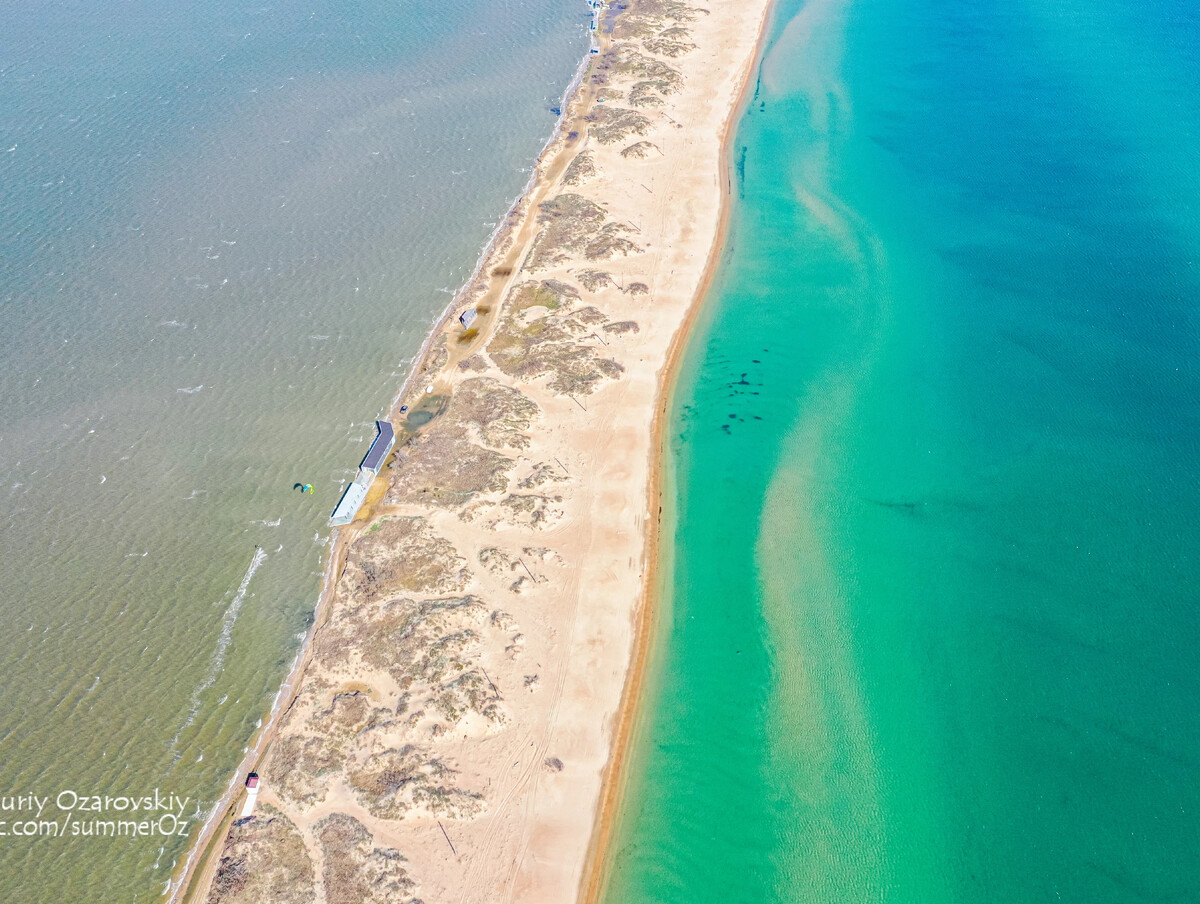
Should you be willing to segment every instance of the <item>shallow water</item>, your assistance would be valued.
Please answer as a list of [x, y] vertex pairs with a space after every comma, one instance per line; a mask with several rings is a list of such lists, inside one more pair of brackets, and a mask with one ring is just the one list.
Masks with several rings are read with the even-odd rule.
[[733, 149], [738, 188], [728, 246], [675, 392], [670, 442], [665, 603], [608, 874], [608, 901], [1165, 901], [1197, 898], [1200, 741], [1196, 535], [1200, 516], [1200, 395], [1197, 251], [1200, 247], [1200, 68], [1195, 7], [1172, 1], [889, 3], [879, 0], [780, 2], [756, 88]]
[[[430, 325], [466, 277], [496, 222], [525, 183], [563, 93], [587, 46], [585, 4], [480, 2], [247, 5], [218, 3], [16, 4], [5, 12], [0, 44], [0, 560], [4, 561], [0, 653], [0, 793], [173, 793], [191, 798], [187, 816], [200, 816], [222, 790], [292, 660], [317, 598], [329, 515]], [[20, 839], [0, 838], [0, 899], [13, 902], [156, 901], [185, 839]]]

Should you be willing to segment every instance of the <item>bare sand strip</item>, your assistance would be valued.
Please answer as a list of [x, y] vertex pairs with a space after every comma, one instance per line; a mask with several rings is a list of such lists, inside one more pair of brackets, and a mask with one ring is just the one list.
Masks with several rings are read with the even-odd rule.
[[632, 0], [622, 12], [605, 12], [605, 32], [526, 193], [452, 313], [473, 305], [481, 316], [464, 332], [452, 315], [442, 323], [391, 416], [399, 436], [398, 449], [356, 522], [341, 531], [331, 553], [329, 580], [308, 642], [272, 720], [245, 765], [264, 777], [256, 816], [232, 822], [236, 792], [223, 801], [185, 870], [174, 900], [218, 902], [558, 902], [596, 896], [618, 785], [615, 769], [627, 736], [647, 634], [658, 492], [656, 472], [667, 380], [716, 251], [727, 189], [724, 141], [749, 72], [769, 0], [714, 0], [704, 6], [672, 0]]

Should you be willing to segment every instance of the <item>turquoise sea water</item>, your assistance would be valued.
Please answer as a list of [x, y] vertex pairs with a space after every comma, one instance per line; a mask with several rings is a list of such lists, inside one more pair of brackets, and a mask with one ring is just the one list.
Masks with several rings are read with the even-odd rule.
[[[433, 320], [468, 274], [495, 223], [521, 189], [555, 121], [552, 113], [587, 47], [585, 4], [552, 0], [341, 2], [55, 2], [0, 4], [0, 712], [0, 795], [173, 793], [192, 799], [185, 816], [200, 818], [224, 788], [296, 652], [317, 598], [331, 510]], [[0, 902], [143, 902], [156, 900], [186, 839], [32, 839], [0, 835]], [[312, 497], [293, 491], [296, 482], [314, 483]]]
[[608, 872], [610, 902], [1115, 902], [1200, 900], [1200, 268], [1200, 18], [1194, 5], [1170, 0], [984, 0], [952, 4], [930, 0], [780, 0], [754, 93], [733, 147], [737, 190], [728, 245], [675, 393], [668, 451], [662, 614]]

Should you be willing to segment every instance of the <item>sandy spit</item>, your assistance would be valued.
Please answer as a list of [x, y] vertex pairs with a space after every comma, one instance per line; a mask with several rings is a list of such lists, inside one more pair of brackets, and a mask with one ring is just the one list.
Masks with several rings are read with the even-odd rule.
[[[172, 902], [552, 902], [599, 899], [605, 853], [620, 795], [620, 772], [652, 626], [659, 491], [657, 469], [670, 380], [721, 243], [729, 188], [726, 144], [749, 79], [770, 0], [631, 0], [621, 12], [603, 10], [601, 36], [529, 185], [449, 313], [439, 324], [390, 415], [402, 440], [356, 522], [337, 533], [313, 627], [266, 725], [176, 879]], [[245, 774], [253, 769], [264, 777], [256, 816], [234, 822]], [[456, 320], [468, 306], [480, 313], [468, 332]]]

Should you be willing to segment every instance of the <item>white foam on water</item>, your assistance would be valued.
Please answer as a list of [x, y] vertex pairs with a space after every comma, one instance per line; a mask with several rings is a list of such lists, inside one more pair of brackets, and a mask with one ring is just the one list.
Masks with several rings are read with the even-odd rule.
[[260, 547], [256, 547], [252, 560], [229, 606], [223, 615], [221, 629], [209, 668], [204, 679], [193, 691], [191, 697], [191, 705], [187, 719], [171, 740], [170, 748], [177, 761], [180, 755], [177, 748], [181, 735], [194, 721], [201, 707], [201, 699], [204, 692], [214, 684], [224, 664], [225, 658], [232, 636], [232, 631], [247, 593], [250, 582], [261, 565], [267, 557], [267, 553]]

